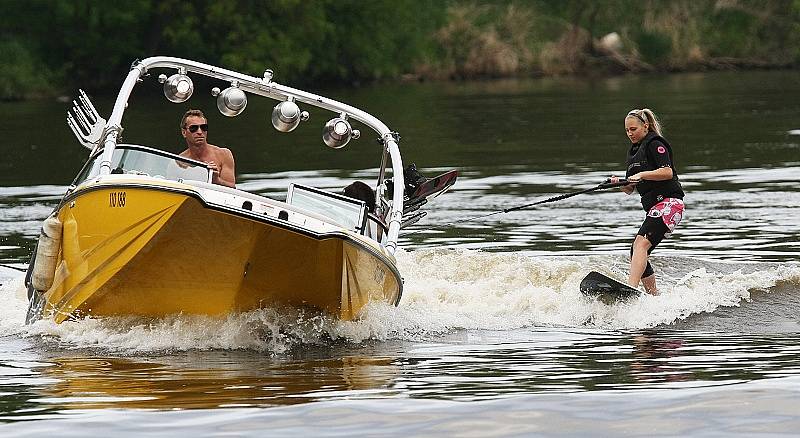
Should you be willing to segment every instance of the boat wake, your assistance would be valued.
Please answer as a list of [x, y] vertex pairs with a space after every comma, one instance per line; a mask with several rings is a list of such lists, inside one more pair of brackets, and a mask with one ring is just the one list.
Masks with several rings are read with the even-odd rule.
[[734, 307], [750, 300], [755, 292], [769, 292], [777, 286], [787, 286], [800, 293], [800, 265], [769, 263], [724, 263], [685, 257], [656, 257], [653, 263], [659, 272], [660, 297], [647, 295], [610, 305], [579, 293], [580, 280], [592, 269], [625, 279], [629, 259], [623, 253], [615, 257], [604, 256], [548, 257], [530, 256], [517, 253], [495, 253], [470, 250], [423, 250], [400, 254], [400, 271], [408, 273], [402, 305], [413, 313], [430, 313], [438, 321], [456, 329], [487, 329], [506, 330], [530, 326], [591, 327], [614, 330], [647, 328], [675, 323], [695, 314], [710, 313], [721, 307]]
[[611, 330], [639, 329], [674, 324], [684, 324], [691, 315], [711, 314], [722, 308], [735, 318], [735, 309], [743, 303], [769, 296], [776, 289], [796, 296], [800, 288], [800, 265], [768, 263], [721, 263], [685, 257], [657, 257], [654, 263], [659, 271], [661, 296], [646, 295], [624, 302], [608, 305], [581, 294], [577, 288], [582, 278], [589, 270], [599, 270], [621, 278], [627, 267], [627, 257], [548, 257], [466, 250], [423, 249], [398, 253], [398, 264], [405, 277], [404, 295], [398, 308], [382, 303], [370, 303], [360, 321], [349, 322], [293, 309], [261, 309], [220, 318], [188, 315], [176, 315], [161, 319], [111, 317], [59, 323], [43, 320], [24, 326], [27, 301], [21, 277], [6, 280], [0, 290], [0, 335], [17, 335], [36, 339], [59, 348], [95, 348], [124, 352], [229, 349], [253, 350], [279, 354], [301, 346], [393, 340], [430, 340], [456, 330], [510, 330], [527, 327], [569, 327]]

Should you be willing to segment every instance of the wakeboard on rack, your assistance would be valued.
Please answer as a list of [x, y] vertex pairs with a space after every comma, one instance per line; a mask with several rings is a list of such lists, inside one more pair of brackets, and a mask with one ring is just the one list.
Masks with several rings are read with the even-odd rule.
[[424, 182], [420, 183], [409, 196], [409, 202], [423, 198], [433, 198], [443, 193], [453, 185], [456, 181], [458, 174], [458, 170], [451, 170], [431, 178], [427, 178]]
[[580, 291], [587, 296], [595, 296], [605, 303], [611, 303], [639, 296], [642, 292], [596, 271], [591, 271], [581, 282], [580, 287]]
[[433, 177], [428, 178], [423, 176], [416, 170], [416, 166], [412, 163], [406, 170], [405, 175], [405, 181], [403, 218], [401, 228], [414, 224], [427, 214], [427, 212], [419, 211], [421, 207], [427, 203], [429, 199], [435, 198], [446, 191], [455, 184], [458, 175], [458, 171], [454, 169]]

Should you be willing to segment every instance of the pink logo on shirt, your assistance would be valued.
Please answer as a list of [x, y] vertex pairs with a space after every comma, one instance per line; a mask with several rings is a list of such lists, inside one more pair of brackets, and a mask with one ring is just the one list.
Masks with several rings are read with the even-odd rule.
[[658, 146], [657, 151], [662, 154], [666, 152], [666, 149], [662, 146]]

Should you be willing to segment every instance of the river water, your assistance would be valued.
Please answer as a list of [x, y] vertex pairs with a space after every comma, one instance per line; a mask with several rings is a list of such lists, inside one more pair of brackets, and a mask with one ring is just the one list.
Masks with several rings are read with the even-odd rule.
[[[21, 279], [40, 227], [87, 155], [64, 125], [65, 102], [0, 103], [4, 159], [0, 166], [0, 429], [2, 436], [82, 435], [167, 436], [176, 434], [253, 436], [320, 435], [506, 436], [511, 435], [791, 435], [800, 430], [800, 138], [800, 72], [725, 72], [584, 79], [549, 79], [383, 85], [351, 90], [313, 90], [364, 108], [401, 133], [404, 158], [429, 176], [454, 167], [461, 173], [454, 189], [429, 203], [428, 216], [405, 232], [397, 259], [406, 285], [398, 308], [372, 304], [359, 322], [343, 322], [287, 309], [265, 309], [220, 319], [179, 315], [161, 320], [117, 318], [23, 325], [27, 305]], [[612, 173], [621, 175], [627, 144], [622, 121], [628, 110], [648, 106], [662, 117], [686, 193], [687, 218], [652, 255], [662, 293], [608, 306], [580, 295], [577, 284], [590, 269], [625, 277], [628, 246], [643, 217], [637, 198], [614, 191], [586, 194], [526, 210], [488, 215], [500, 210], [595, 186]], [[329, 189], [376, 177], [379, 151], [369, 133], [340, 151], [325, 148], [318, 137], [327, 115], [319, 111], [293, 134], [277, 134], [268, 123], [270, 104], [252, 101], [242, 116], [225, 120], [203, 89], [189, 102], [209, 115], [210, 142], [230, 147], [236, 155], [238, 188], [281, 199], [290, 180]], [[151, 93], [132, 98], [124, 140], [181, 151], [176, 124], [187, 105], [174, 105]], [[109, 112], [113, 97], [100, 95], [94, 101], [103, 114]]]

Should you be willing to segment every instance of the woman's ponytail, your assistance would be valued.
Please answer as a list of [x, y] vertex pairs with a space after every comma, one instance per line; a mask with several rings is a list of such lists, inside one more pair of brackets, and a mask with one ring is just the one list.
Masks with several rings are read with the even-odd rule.
[[657, 135], [662, 136], [662, 129], [661, 124], [656, 116], [653, 111], [647, 108], [645, 108], [639, 111], [647, 120], [651, 131], [655, 132]]

